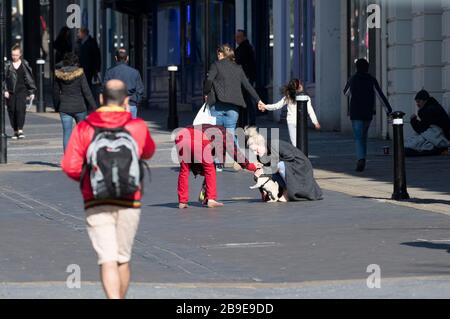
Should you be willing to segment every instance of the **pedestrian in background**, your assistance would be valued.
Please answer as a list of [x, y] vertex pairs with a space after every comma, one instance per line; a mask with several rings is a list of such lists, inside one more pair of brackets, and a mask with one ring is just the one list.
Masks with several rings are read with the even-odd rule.
[[376, 113], [375, 97], [378, 96], [388, 115], [392, 113], [392, 108], [388, 100], [382, 91], [376, 78], [369, 74], [370, 63], [365, 59], [360, 59], [356, 61], [356, 74], [351, 77], [344, 90], [344, 94], [350, 97], [350, 110], [349, 114], [352, 122], [354, 137], [356, 141], [357, 159], [358, 160], [356, 170], [358, 172], [363, 172], [366, 167], [367, 148], [368, 140], [368, 134], [373, 118]]
[[[243, 66], [242, 67], [251, 85], [254, 87], [256, 83], [257, 76], [256, 58], [255, 51], [253, 47], [247, 37], [247, 32], [244, 30], [238, 30], [236, 34], [235, 39], [238, 46], [235, 51], [236, 64]], [[248, 125], [252, 126], [256, 125], [256, 114], [257, 110], [254, 103], [252, 103], [251, 96], [246, 92], [244, 92], [244, 98], [247, 105], [247, 109], [241, 109], [241, 122], [243, 123], [242, 128]]]
[[[239, 113], [241, 109], [246, 109], [247, 105], [244, 99], [243, 93], [243, 89], [252, 96], [255, 109], [257, 104], [261, 103], [261, 99], [253, 87], [250, 83], [241, 66], [236, 65], [234, 51], [228, 44], [220, 46], [217, 50], [218, 61], [212, 64], [205, 83], [204, 94], [208, 105], [211, 106], [211, 115], [216, 118], [216, 125], [225, 127], [233, 137], [234, 136], [239, 117]], [[219, 163], [218, 167], [219, 171], [223, 168]]]
[[[272, 111], [279, 110], [287, 106], [288, 110], [287, 122], [288, 124], [290, 139], [293, 145], [297, 147], [297, 104], [296, 97], [300, 94], [304, 94], [304, 86], [302, 82], [298, 79], [292, 79], [287, 85], [283, 87], [282, 92], [284, 96], [278, 103], [259, 107], [260, 111]], [[305, 94], [308, 99], [308, 114], [316, 129], [320, 131], [321, 126], [318, 120], [311, 102], [311, 98]]]
[[60, 31], [53, 45], [55, 52], [55, 63], [56, 65], [60, 64], [63, 60], [66, 54], [72, 52], [73, 48], [72, 46], [71, 31], [67, 26], [64, 26]]
[[[77, 46], [78, 44], [77, 53], [79, 57], [80, 64], [83, 69], [87, 79], [89, 85], [92, 91], [92, 85], [94, 77], [97, 76], [101, 69], [101, 53], [98, 45], [96, 40], [89, 34], [89, 30], [84, 27], [79, 29], [77, 36], [78, 36]], [[95, 92], [92, 93], [95, 95]]]
[[128, 53], [125, 48], [121, 48], [115, 53], [116, 66], [109, 69], [106, 73], [104, 78], [104, 82], [106, 83], [111, 80], [115, 79], [120, 80], [126, 84], [128, 90], [129, 104], [129, 110], [131, 113], [133, 119], [136, 119], [138, 115], [138, 107], [144, 95], [144, 87], [142, 79], [139, 71], [135, 69], [128, 65], [129, 59]]
[[12, 48], [11, 55], [12, 61], [8, 61], [5, 66], [6, 74], [5, 92], [4, 95], [7, 100], [7, 108], [12, 128], [14, 131], [13, 140], [22, 139], [26, 138], [23, 130], [25, 125], [27, 106], [27, 100], [33, 100], [35, 96], [36, 88], [31, 67], [27, 61], [22, 58], [22, 51], [20, 46], [16, 45]]
[[[93, 190], [98, 190], [98, 184], [93, 184], [91, 178], [91, 172], [84, 164], [89, 158], [88, 150], [94, 139], [99, 134], [108, 132], [110, 138], [119, 137], [113, 133], [119, 130], [123, 143], [125, 134], [133, 140], [133, 153], [141, 160], [150, 159], [153, 155], [156, 147], [145, 122], [139, 119], [133, 120], [130, 113], [125, 111], [128, 105], [127, 89], [124, 83], [116, 79], [107, 83], [100, 98], [103, 106], [77, 126], [71, 138], [62, 162], [63, 171], [72, 179], [81, 183], [82, 193], [84, 198], [88, 233], [94, 248], [97, 253], [101, 272], [101, 280], [107, 297], [111, 299], [124, 299], [127, 293], [131, 276], [130, 264], [134, 239], [138, 228], [141, 212], [142, 185], [131, 195], [118, 198], [114, 197], [98, 199]], [[105, 176], [102, 185], [101, 190], [123, 190], [123, 183], [129, 182], [128, 178], [121, 179], [122, 168], [128, 163], [133, 162], [132, 154], [128, 153], [129, 158], [122, 158], [122, 165], [117, 165], [117, 159], [107, 162], [108, 156], [114, 156], [118, 153], [125, 155], [123, 151], [125, 144], [121, 144], [118, 148], [107, 147], [100, 150], [105, 158], [95, 158], [104, 164], [96, 168], [101, 171], [107, 166], [112, 169], [107, 173], [120, 176], [111, 179]]]
[[55, 109], [59, 110], [63, 131], [63, 141], [64, 151], [66, 150], [73, 128], [74, 119], [77, 124], [84, 120], [87, 116], [88, 112], [93, 112], [96, 108], [96, 104], [93, 96], [88, 84], [84, 71], [79, 65], [78, 57], [73, 53], [67, 53], [62, 63], [62, 67], [55, 71], [54, 97], [55, 101]]

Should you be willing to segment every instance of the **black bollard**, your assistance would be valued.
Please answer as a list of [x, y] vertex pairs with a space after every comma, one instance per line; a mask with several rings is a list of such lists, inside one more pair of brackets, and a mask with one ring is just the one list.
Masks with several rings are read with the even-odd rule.
[[393, 140], [394, 146], [393, 145], [394, 153], [394, 192], [391, 199], [398, 201], [411, 199], [407, 190], [406, 175], [405, 159], [404, 138], [404, 133], [403, 131], [404, 123], [403, 119], [405, 115], [405, 113], [397, 111], [397, 112], [392, 113], [393, 121], [393, 126], [394, 136]]
[[297, 140], [296, 144], [297, 148], [301, 150], [307, 158], [309, 155], [308, 135], [308, 131], [307, 112], [308, 114], [307, 108], [309, 97], [303, 94], [297, 96], [296, 100], [297, 100]]
[[44, 72], [45, 60], [41, 59], [40, 59], [36, 61], [36, 62], [38, 69], [39, 77], [38, 98], [37, 109], [37, 113], [45, 113], [46, 109], [45, 107], [44, 94]]
[[177, 108], [177, 91], [176, 72], [178, 71], [178, 67], [176, 66], [169, 66], [168, 69], [170, 75], [169, 80], [169, 111], [168, 128], [169, 130], [173, 130], [179, 127], [178, 113]]
[[[6, 114], [5, 110], [6, 106], [4, 94], [2, 87], [5, 82], [5, 76], [6, 76], [4, 67], [5, 63], [6, 51], [6, 41], [0, 41], [0, 105], [0, 164], [7, 164], [7, 148], [6, 121]], [[6, 39], [6, 5], [5, 1], [0, 1], [0, 39]]]

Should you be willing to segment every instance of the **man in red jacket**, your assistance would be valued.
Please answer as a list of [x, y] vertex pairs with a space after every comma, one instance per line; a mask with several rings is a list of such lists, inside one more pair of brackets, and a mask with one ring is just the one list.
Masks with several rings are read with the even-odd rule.
[[122, 81], [113, 80], [106, 83], [104, 91], [101, 97], [101, 104], [106, 106], [100, 108], [77, 126], [72, 135], [62, 162], [63, 171], [72, 179], [81, 183], [86, 212], [88, 234], [94, 248], [98, 255], [102, 281], [105, 292], [108, 298], [115, 299], [125, 298], [129, 286], [130, 276], [130, 264], [133, 243], [138, 228], [141, 211], [141, 199], [142, 195], [140, 190], [128, 198], [119, 200], [95, 200], [88, 173], [82, 180], [83, 166], [86, 160], [88, 149], [95, 135], [95, 130], [93, 126], [101, 128], [117, 128], [124, 127], [132, 136], [138, 147], [138, 154], [141, 159], [149, 160], [154, 154], [156, 147], [145, 122], [139, 119], [133, 120], [130, 113], [126, 111], [128, 104], [128, 94], [126, 86]]
[[204, 176], [205, 180], [200, 199], [208, 208], [214, 208], [223, 207], [222, 203], [217, 202], [216, 172], [215, 159], [217, 159], [220, 163], [224, 163], [227, 153], [244, 169], [254, 172], [261, 167], [249, 162], [243, 153], [241, 153], [236, 145], [234, 136], [228, 132], [224, 126], [202, 125], [200, 126], [190, 126], [183, 129], [177, 134], [175, 141], [178, 152], [180, 167], [178, 186], [179, 208], [184, 209], [188, 208], [189, 196], [189, 177], [191, 170], [195, 176]]

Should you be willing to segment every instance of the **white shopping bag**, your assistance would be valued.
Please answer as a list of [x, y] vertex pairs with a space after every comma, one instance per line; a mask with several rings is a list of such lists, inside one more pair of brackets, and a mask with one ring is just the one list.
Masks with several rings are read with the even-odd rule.
[[197, 115], [195, 119], [193, 124], [194, 126], [207, 124], [212, 125], [216, 125], [217, 122], [215, 117], [211, 115], [210, 107], [205, 103], [200, 110]]
[[28, 113], [31, 109], [33, 105], [34, 99], [34, 97], [30, 97], [29, 102], [26, 106], [26, 110]]

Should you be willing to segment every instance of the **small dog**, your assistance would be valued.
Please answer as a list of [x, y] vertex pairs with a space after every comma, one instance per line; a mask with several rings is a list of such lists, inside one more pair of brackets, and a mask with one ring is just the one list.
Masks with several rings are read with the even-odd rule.
[[264, 176], [259, 177], [255, 179], [257, 183], [253, 186], [249, 188], [253, 190], [255, 189], [259, 189], [263, 197], [263, 200], [270, 203], [274, 203], [279, 201], [280, 199], [280, 187], [277, 181], [276, 183], [271, 177]]

